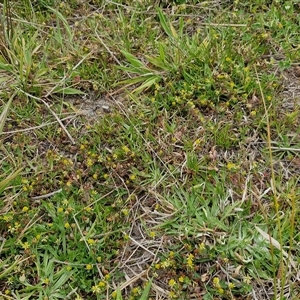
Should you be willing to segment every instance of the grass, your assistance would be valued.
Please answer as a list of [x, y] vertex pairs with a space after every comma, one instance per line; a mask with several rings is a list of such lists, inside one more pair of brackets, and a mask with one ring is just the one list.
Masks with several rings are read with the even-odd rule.
[[0, 294], [3, 299], [259, 299], [299, 299], [299, 283], [299, 112], [299, 1], [179, 1], [51, 1], [5, 1], [1, 6], [0, 71], [1, 98], [0, 135], [1, 174], [0, 181]]

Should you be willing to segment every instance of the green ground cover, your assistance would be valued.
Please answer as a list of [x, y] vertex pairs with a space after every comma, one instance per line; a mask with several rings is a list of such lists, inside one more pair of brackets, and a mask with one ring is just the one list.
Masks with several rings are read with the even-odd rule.
[[216, 1], [149, 1], [110, 0], [78, 1], [37, 0], [11, 1], [1, 1], [0, 70], [0, 163], [0, 299], [214, 299], [300, 299], [299, 245], [300, 161], [299, 115], [300, 97], [300, 1]]

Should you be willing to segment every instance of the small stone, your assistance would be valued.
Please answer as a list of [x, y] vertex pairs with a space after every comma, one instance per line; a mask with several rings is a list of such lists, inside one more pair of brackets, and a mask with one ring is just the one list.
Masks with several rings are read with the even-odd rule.
[[111, 112], [111, 108], [107, 105], [102, 105], [102, 108], [105, 113], [110, 113]]

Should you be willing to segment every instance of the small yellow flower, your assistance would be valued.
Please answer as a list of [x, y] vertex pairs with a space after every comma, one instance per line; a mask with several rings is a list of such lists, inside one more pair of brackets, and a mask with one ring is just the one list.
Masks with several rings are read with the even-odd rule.
[[117, 292], [115, 290], [113, 293], [112, 291], [112, 295], [111, 293], [112, 298], [116, 298], [117, 296]]
[[68, 229], [70, 228], [70, 225], [67, 221], [64, 225], [65, 228]]
[[235, 164], [231, 162], [228, 162], [227, 167], [228, 170], [237, 170], [238, 168], [239, 167]]
[[155, 238], [156, 234], [156, 232], [152, 231], [149, 233], [149, 235], [151, 238]]
[[160, 269], [161, 267], [162, 266], [158, 263], [155, 264], [155, 269]]
[[7, 222], [11, 221], [13, 219], [12, 215], [4, 215], [3, 218], [4, 221]]
[[194, 103], [192, 101], [188, 101], [187, 104], [187, 105], [191, 107], [195, 107]]
[[94, 245], [95, 244], [95, 240], [91, 238], [87, 240], [87, 243], [90, 245]]
[[93, 160], [89, 158], [87, 160], [87, 166], [90, 167], [93, 165]]
[[190, 253], [188, 256], [187, 261], [187, 266], [191, 268], [193, 267], [193, 265], [194, 255]]
[[128, 154], [130, 151], [130, 149], [128, 147], [124, 145], [123, 147], [122, 145], [122, 150], [126, 153], [124, 154]]
[[262, 33], [261, 36], [263, 39], [267, 39], [269, 35], [266, 33]]
[[26, 206], [25, 206], [22, 208], [22, 212], [26, 212], [30, 209]]
[[68, 159], [63, 159], [63, 162], [62, 160], [63, 164], [67, 166], [69, 162]]
[[247, 284], [251, 284], [251, 277], [250, 276], [246, 276], [244, 277], [243, 278], [243, 282]]
[[136, 287], [132, 289], [132, 293], [133, 295], [137, 295], [140, 294], [140, 289], [137, 287]]
[[134, 181], [135, 179], [136, 181], [136, 175], [132, 174], [129, 176], [130, 180]]
[[87, 270], [92, 270], [93, 268], [94, 267], [90, 264], [87, 264], [86, 267]]
[[89, 213], [89, 211], [90, 213], [92, 209], [89, 205], [89, 207], [85, 207], [84, 210]]
[[50, 283], [50, 279], [48, 278], [46, 278], [42, 280], [43, 284], [48, 285]]
[[69, 187], [73, 184], [72, 183], [71, 181], [67, 181], [66, 185]]
[[97, 180], [98, 178], [98, 174], [94, 173], [96, 174], [93, 174], [93, 179]]
[[228, 287], [230, 290], [234, 288], [235, 286], [235, 284], [230, 282], [228, 285]]
[[30, 248], [30, 244], [27, 242], [21, 244], [22, 248], [26, 250]]
[[205, 243], [201, 242], [203, 243], [199, 244], [199, 252], [202, 253], [206, 248]]
[[68, 202], [69, 203], [67, 199], [64, 199], [62, 202], [63, 207], [64, 206], [68, 206]]
[[161, 267], [165, 269], [166, 268], [170, 266], [171, 266], [172, 263], [170, 259], [169, 258], [167, 259], [161, 263]]
[[174, 258], [174, 253], [175, 255], [174, 251], [170, 251], [169, 254], [169, 256], [171, 259]]
[[129, 212], [129, 210], [127, 209], [122, 209], [121, 211], [124, 216], [128, 216]]
[[201, 144], [201, 140], [200, 139], [196, 139], [194, 143], [194, 146], [199, 146]]
[[170, 287], [174, 287], [176, 285], [176, 281], [174, 279], [170, 279], [168, 283]]
[[106, 282], [102, 281], [101, 280], [98, 284], [99, 287], [101, 288], [106, 286]]
[[98, 292], [99, 294], [101, 290], [99, 286], [97, 284], [96, 286], [92, 286], [92, 292], [97, 294]]
[[184, 281], [184, 277], [182, 276], [180, 276], [178, 280], [179, 280], [179, 282], [183, 283]]
[[213, 286], [217, 288], [221, 287], [220, 286], [220, 281], [218, 277], [214, 277], [213, 280]]

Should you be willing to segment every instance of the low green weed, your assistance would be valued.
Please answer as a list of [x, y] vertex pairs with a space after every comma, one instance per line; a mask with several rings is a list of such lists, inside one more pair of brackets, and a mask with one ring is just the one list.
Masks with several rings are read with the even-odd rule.
[[[298, 7], [296, 1], [270, 3], [265, 1], [196, 3], [197, 1], [150, 2], [114, 1], [71, 2], [45, 1], [23, 2], [11, 7], [14, 30], [8, 30], [1, 51], [2, 110], [0, 120], [2, 171], [0, 185], [2, 203], [0, 211], [1, 258], [0, 267], [0, 295], [5, 299], [141, 299], [189, 299], [193, 297], [207, 299], [298, 299], [298, 242], [299, 182], [298, 103], [291, 95], [296, 93], [296, 77], [291, 75], [297, 63], [297, 17]], [[92, 117], [82, 114], [91, 103], [100, 106]], [[100, 114], [102, 103], [112, 107]], [[85, 97], [77, 97], [79, 92], [85, 92]]]

